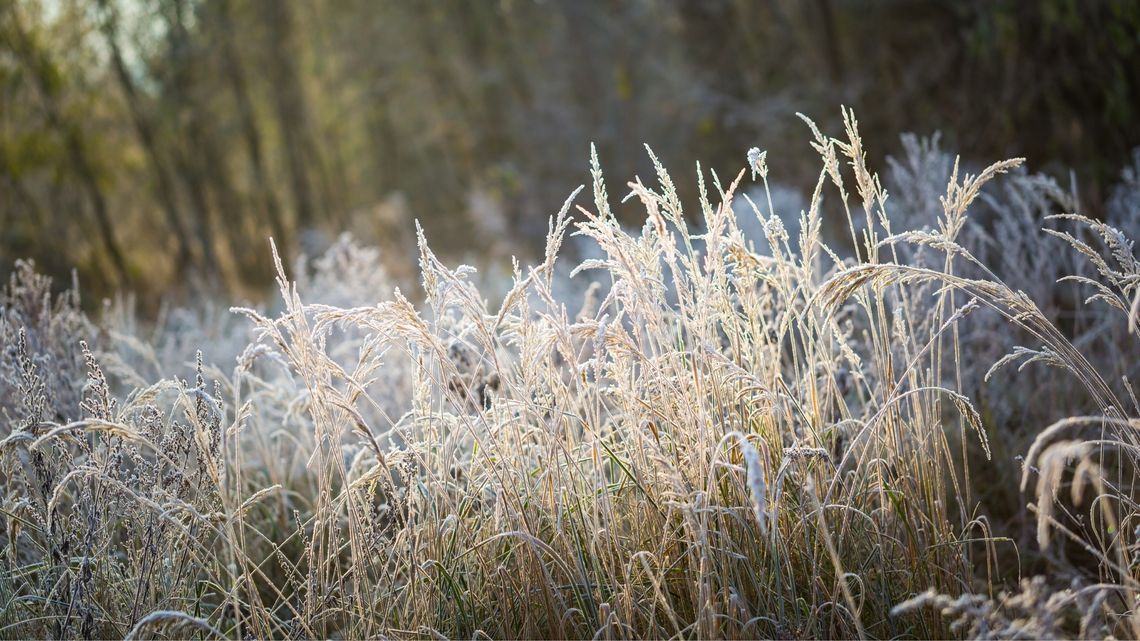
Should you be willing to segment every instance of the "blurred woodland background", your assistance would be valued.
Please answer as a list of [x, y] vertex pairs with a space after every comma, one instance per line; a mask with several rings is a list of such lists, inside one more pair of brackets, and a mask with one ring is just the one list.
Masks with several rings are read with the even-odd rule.
[[395, 273], [414, 267], [413, 217], [422, 220], [434, 248], [457, 259], [495, 259], [537, 248], [549, 216], [587, 175], [589, 143], [594, 141], [607, 174], [624, 179], [652, 174], [642, 144], [646, 142], [679, 177], [696, 159], [727, 177], [742, 169], [750, 146], [768, 149], [775, 180], [809, 190], [819, 166], [796, 110], [835, 130], [841, 103], [855, 108], [864, 136], [896, 147], [872, 148], [872, 165], [897, 150], [899, 132], [943, 133], [943, 144], [969, 160], [1026, 156], [1032, 169], [1051, 172], [1067, 184], [1070, 169], [1093, 216], [1140, 140], [1140, 2], [1066, 0], [1017, 1], [637, 0], [591, 2], [516, 0], [405, 2], [366, 0], [0, 0], [0, 271], [9, 272], [16, 258], [29, 257], [66, 283], [75, 267], [90, 302], [119, 289], [138, 291], [145, 302], [206, 292], [255, 297], [272, 275], [267, 235], [292, 252], [317, 252], [342, 229], [389, 250]]

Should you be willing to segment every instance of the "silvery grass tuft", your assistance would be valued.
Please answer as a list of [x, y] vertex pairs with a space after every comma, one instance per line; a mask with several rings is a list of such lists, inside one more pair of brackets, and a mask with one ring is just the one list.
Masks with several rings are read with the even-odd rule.
[[[591, 151], [591, 181], [552, 215], [541, 263], [515, 264], [506, 296], [489, 302], [472, 267], [450, 268], [434, 254], [418, 225], [421, 291], [408, 295], [389, 281], [376, 252], [344, 237], [322, 258], [294, 262], [292, 280], [274, 247], [279, 307], [169, 314], [147, 335], [120, 305], [96, 325], [79, 312], [76, 288], [57, 298], [30, 264], [20, 264], [0, 298], [0, 477], [4, 485], [0, 627], [5, 637], [314, 637], [817, 638], [1139, 636], [1136, 479], [1140, 408], [1134, 393], [1140, 266], [1124, 229], [1136, 229], [1134, 211], [1099, 220], [1081, 214], [1077, 199], [1051, 179], [1028, 174], [1016, 158], [969, 173], [934, 140], [906, 139], [886, 184], [870, 168], [855, 116], [844, 109], [842, 136], [834, 138], [803, 117], [822, 168], [804, 211], [774, 211], [767, 153], [749, 150], [746, 168], [729, 180], [697, 168], [698, 199], [686, 211], [671, 176], [651, 152], [656, 177], [625, 184], [646, 215], [639, 232], [618, 225], [599, 158]], [[595, 248], [569, 271], [559, 256], [569, 234]], [[1128, 173], [1114, 203], [1133, 202]], [[579, 289], [574, 307], [557, 293]]]

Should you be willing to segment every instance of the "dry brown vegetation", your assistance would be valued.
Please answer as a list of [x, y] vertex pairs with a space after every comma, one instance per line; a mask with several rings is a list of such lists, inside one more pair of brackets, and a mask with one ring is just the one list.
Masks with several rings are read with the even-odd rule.
[[[672, 178], [658, 162], [655, 185], [634, 179], [627, 189], [645, 208], [645, 227], [633, 233], [617, 225], [598, 159], [591, 159], [593, 208], [574, 208], [575, 196], [552, 218], [543, 262], [514, 268], [513, 284], [498, 305], [489, 304], [471, 267], [445, 267], [419, 233], [423, 294], [411, 301], [386, 277], [377, 252], [344, 240], [317, 261], [296, 261], [292, 280], [274, 250], [281, 304], [277, 311], [172, 311], [150, 332], [122, 304], [110, 306], [97, 324], [79, 312], [76, 289], [57, 297], [29, 264], [21, 264], [0, 297], [0, 480], [3, 484], [0, 635], [11, 637], [326, 637], [819, 638], [1140, 636], [1136, 468], [1140, 411], [1135, 394], [1140, 263], [1122, 229], [1138, 229], [1136, 168], [1125, 173], [1114, 221], [1085, 218], [1074, 195], [1011, 159], [969, 176], [932, 141], [906, 140], [907, 155], [891, 166], [892, 200], [869, 167], [853, 115], [844, 111], [845, 132], [835, 139], [807, 122], [822, 163], [816, 188], [804, 212], [773, 212], [766, 154], [751, 151], [748, 168], [728, 182], [698, 168], [699, 213], [686, 217]], [[597, 247], [571, 274], [558, 258], [571, 231]], [[822, 233], [838, 219], [850, 237], [829, 245]]]

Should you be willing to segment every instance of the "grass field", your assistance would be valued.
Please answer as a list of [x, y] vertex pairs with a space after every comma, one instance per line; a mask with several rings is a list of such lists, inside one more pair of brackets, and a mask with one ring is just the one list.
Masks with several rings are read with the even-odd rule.
[[[322, 257], [285, 264], [271, 247], [248, 247], [275, 259], [280, 299], [266, 308], [168, 310], [153, 324], [135, 318], [126, 299], [108, 302], [97, 319], [80, 311], [78, 286], [63, 292], [21, 262], [0, 297], [0, 481], [3, 485], [0, 637], [501, 638], [1008, 638], [1140, 636], [1137, 495], [1140, 265], [1128, 236], [1140, 230], [1140, 165], [1127, 169], [1103, 217], [1084, 216], [1075, 193], [1009, 159], [969, 174], [933, 140], [904, 139], [906, 151], [880, 178], [868, 164], [853, 114], [844, 111], [845, 130], [832, 138], [806, 119], [808, 140], [821, 157], [819, 179], [805, 211], [773, 211], [768, 172], [779, 173], [778, 152], [751, 151], [734, 177], [696, 169], [702, 198], [684, 210], [672, 177], [659, 162], [653, 179], [606, 184], [598, 158], [591, 158], [592, 181], [552, 216], [542, 262], [515, 266], [504, 296], [474, 268], [443, 265], [419, 233], [421, 291], [403, 294], [385, 273], [382, 255], [345, 237]], [[644, 227], [630, 231], [616, 223], [613, 193], [644, 204]], [[577, 266], [559, 257], [569, 236], [589, 250]]]

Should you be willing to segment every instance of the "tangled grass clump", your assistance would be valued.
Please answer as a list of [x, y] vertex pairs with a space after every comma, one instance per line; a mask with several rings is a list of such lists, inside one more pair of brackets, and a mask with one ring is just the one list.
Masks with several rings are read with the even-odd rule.
[[[686, 216], [672, 179], [654, 156], [657, 185], [629, 182], [630, 196], [645, 207], [645, 226], [633, 234], [617, 224], [599, 162], [591, 157], [593, 208], [570, 213], [577, 191], [550, 222], [544, 259], [530, 268], [515, 263], [513, 285], [497, 307], [483, 298], [471, 267], [445, 267], [419, 232], [422, 302], [390, 288], [375, 253], [344, 239], [292, 280], [274, 249], [281, 310], [235, 309], [250, 325], [224, 324], [229, 362], [177, 353], [183, 330], [146, 337], [115, 313], [96, 326], [77, 311], [77, 294], [52, 299], [48, 284], [23, 264], [0, 298], [3, 512], [0, 629], [5, 637], [137, 637], [157, 634], [239, 637], [818, 638], [1140, 636], [1136, 469], [1140, 412], [1134, 391], [1140, 265], [1122, 228], [1137, 222], [1088, 219], [1057, 184], [1005, 160], [968, 176], [931, 141], [906, 140], [907, 158], [892, 163], [901, 203], [896, 207], [867, 161], [854, 116], [844, 110], [845, 137], [827, 137], [805, 118], [822, 161], [817, 186], [795, 230], [772, 207], [767, 154], [749, 151], [749, 167], [727, 183], [699, 169], [699, 214]], [[571, 229], [598, 249], [571, 272], [594, 278], [575, 310], [557, 295], [561, 245]], [[732, 205], [742, 198], [764, 234], [750, 238]], [[822, 232], [837, 219], [849, 230], [850, 244], [829, 245]]]

